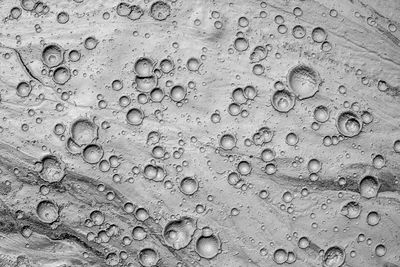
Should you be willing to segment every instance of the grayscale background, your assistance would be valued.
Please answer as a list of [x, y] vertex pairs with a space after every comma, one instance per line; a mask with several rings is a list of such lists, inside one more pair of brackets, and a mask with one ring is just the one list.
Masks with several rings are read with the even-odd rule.
[[193, 0], [137, 0], [125, 2], [98, 0], [0, 0], [0, 266], [24, 267], [121, 266], [168, 267], [204, 266], [251, 267], [287, 266], [300, 267], [400, 267], [400, 164], [400, 1], [348, 0], [267, 0], [263, 1]]

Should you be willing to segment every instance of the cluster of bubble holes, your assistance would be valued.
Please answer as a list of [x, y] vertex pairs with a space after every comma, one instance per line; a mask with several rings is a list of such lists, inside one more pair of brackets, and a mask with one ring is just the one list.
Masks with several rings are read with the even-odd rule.
[[[193, 82], [187, 84], [167, 82], [167, 89], [161, 88], [159, 81], [162, 76], [171, 74], [176, 68], [173, 58], [169, 57], [159, 60], [146, 56], [135, 59], [133, 68], [134, 76], [133, 87], [138, 90], [137, 103], [142, 105], [149, 102], [160, 103], [165, 99], [169, 99], [179, 107], [188, 102], [189, 89], [195, 88]], [[99, 142], [99, 127], [94, 118], [78, 117], [68, 127], [63, 123], [57, 123], [52, 131], [62, 139], [68, 152], [81, 157], [84, 162], [97, 167], [105, 173], [119, 165], [119, 159], [114, 154], [105, 159], [105, 153]], [[300, 63], [291, 67], [286, 74], [286, 81], [274, 81], [268, 101], [277, 113], [290, 113], [300, 103], [317, 95], [323, 82], [319, 72], [312, 66]], [[185, 216], [178, 219], [169, 220], [163, 228], [161, 235], [166, 245], [175, 250], [185, 249], [191, 244], [198, 255], [204, 259], [212, 259], [222, 252], [222, 242], [218, 234], [208, 227], [198, 229], [196, 219]], [[325, 146], [337, 145], [341, 141], [359, 136], [373, 120], [372, 114], [356, 105], [349, 105], [335, 113], [334, 109], [328, 105], [316, 104], [312, 110], [313, 122], [311, 126], [316, 132], [323, 124], [334, 121], [338, 134], [331, 136], [325, 136], [322, 141]], [[61, 87], [67, 84], [77, 71], [71, 71], [71, 65], [81, 59], [81, 51], [77, 49], [66, 49], [55, 43], [45, 43], [41, 51], [41, 60], [44, 66], [42, 73], [49, 76], [54, 84]], [[261, 64], [271, 53], [273, 48], [271, 44], [253, 46], [250, 50], [250, 41], [246, 36], [250, 21], [246, 16], [240, 16], [237, 21], [237, 25], [242, 31], [236, 33], [229, 53], [249, 53], [249, 61], [253, 75], [262, 76], [266, 68]], [[278, 172], [277, 153], [273, 147], [267, 147], [276, 135], [272, 127], [262, 126], [245, 140], [245, 144], [255, 146], [260, 150], [258, 156], [265, 166], [261, 169], [269, 176]], [[277, 33], [284, 35], [291, 32], [294, 39], [301, 40], [309, 35], [313, 43], [319, 45], [324, 52], [328, 52], [333, 48], [328, 39], [328, 33], [321, 27], [315, 27], [308, 33], [305, 26], [298, 24], [289, 29], [283, 16], [278, 15], [274, 17]], [[84, 224], [94, 230], [86, 234], [89, 242], [106, 243], [112, 238], [119, 236], [119, 226], [106, 223], [106, 215], [97, 208], [88, 214]], [[48, 191], [47, 185], [61, 183], [67, 174], [66, 165], [59, 155], [50, 154], [43, 157], [39, 163], [39, 175], [42, 180], [41, 193], [45, 195]], [[228, 115], [248, 118], [252, 102], [256, 101], [259, 96], [259, 89], [252, 85], [245, 84], [232, 90], [230, 95], [231, 101], [227, 108]], [[146, 208], [127, 202], [122, 206], [125, 212], [134, 216], [138, 224], [132, 228], [130, 236], [123, 236], [122, 241], [126, 246], [133, 241], [143, 241], [151, 234], [145, 223], [152, 218]], [[363, 211], [362, 200], [354, 200], [342, 202], [338, 212], [347, 219], [354, 220], [364, 216], [366, 224], [371, 228], [380, 224], [382, 213], [378, 210]], [[250, 160], [242, 159], [234, 164], [235, 169], [227, 173], [226, 180], [230, 186], [244, 190], [248, 187], [247, 179], [255, 168]], [[60, 208], [53, 200], [42, 200], [37, 203], [35, 212], [41, 222], [51, 225], [59, 222]], [[361, 177], [355, 189], [363, 200], [377, 198], [381, 185], [380, 181], [375, 175], [369, 174]], [[320, 252], [321, 266], [338, 267], [345, 265], [346, 255], [345, 248], [333, 244]], [[168, 175], [165, 167], [152, 160], [146, 165], [133, 167], [131, 172], [135, 175], [141, 173], [145, 179], [162, 183]], [[31, 0], [21, 0], [21, 7], [13, 7], [7, 20], [19, 19], [23, 10], [42, 16], [48, 14], [51, 9], [43, 2]], [[150, 131], [145, 144], [151, 146], [151, 156], [157, 160], [168, 159], [171, 155], [161, 144], [162, 136], [158, 131]], [[201, 180], [195, 175], [177, 178], [179, 192], [186, 197], [193, 197], [202, 188]], [[134, 21], [139, 20], [145, 13], [145, 9], [138, 4], [121, 2], [115, 8], [117, 15]], [[137, 253], [137, 260], [143, 266], [156, 266], [161, 260], [159, 253], [155, 247], [143, 247]], [[172, 11], [168, 2], [156, 1], [151, 4], [147, 14], [157, 21], [167, 20]], [[233, 132], [223, 132], [218, 139], [218, 147], [225, 153], [235, 152], [238, 148], [238, 138]], [[278, 265], [296, 263], [297, 257], [294, 251], [283, 248], [276, 248], [270, 253], [273, 261]], [[124, 114], [126, 123], [134, 128], [140, 126], [146, 118], [144, 110], [137, 106], [129, 108]], [[320, 173], [324, 165], [318, 158], [311, 158], [306, 161], [310, 182], [318, 182]], [[18, 82], [14, 92], [21, 98], [28, 98], [36, 85], [33, 80]], [[189, 57], [186, 62], [186, 70], [190, 72], [201, 73], [203, 65], [200, 57]], [[121, 259], [126, 259], [127, 255], [123, 251], [118, 254], [114, 252], [108, 253], [105, 259], [107, 264], [113, 266], [118, 265]], [[294, 197], [291, 191], [285, 191], [282, 195], [283, 207], [289, 214], [293, 212], [292, 202]], [[306, 236], [298, 238], [297, 247], [303, 250], [314, 250], [316, 245]], [[297, 148], [301, 139], [293, 130], [285, 135], [285, 144]], [[84, 39], [83, 46], [88, 52], [97, 48], [100, 43], [93, 35]], [[386, 163], [384, 155], [374, 153], [371, 164], [376, 169], [382, 169]], [[110, 88], [115, 91], [121, 91], [126, 85], [120, 78], [110, 81]], [[220, 13], [213, 10], [211, 17], [215, 20], [214, 27], [219, 30], [224, 27]], [[70, 18], [66, 11], [59, 11], [56, 17], [58, 24], [67, 24]], [[106, 191], [106, 185], [99, 184], [97, 190], [105, 193], [108, 200], [113, 200], [117, 195], [112, 191]], [[381, 243], [375, 246], [375, 255], [382, 258], [388, 249]], [[377, 84], [379, 91], [386, 92], [394, 89], [381, 79]], [[120, 96], [119, 103], [123, 109], [131, 104], [130, 96]], [[221, 114], [217, 109], [211, 116], [211, 122], [216, 124], [221, 122]], [[269, 191], [260, 189], [258, 196], [265, 201], [269, 198]], [[29, 237], [32, 233], [28, 225], [21, 228], [22, 236]], [[394, 153], [400, 153], [400, 140], [395, 140], [392, 145]], [[303, 11], [297, 6], [293, 11], [293, 15], [298, 18], [303, 16]], [[205, 207], [199, 203], [196, 207], [196, 213], [204, 213]], [[347, 88], [343, 84], [338, 88], [339, 94], [346, 94]], [[178, 149], [171, 156], [178, 158], [184, 153]], [[113, 174], [113, 182], [121, 182], [121, 177], [117, 174]], [[239, 215], [239, 209], [231, 209], [231, 216]], [[336, 10], [330, 10], [329, 15], [335, 18], [338, 14]], [[165, 188], [172, 188], [171, 181], [164, 181]], [[99, 108], [106, 108], [105, 101], [99, 100]], [[361, 233], [358, 237], [358, 242], [364, 242], [365, 236]], [[339, 184], [343, 186], [347, 183], [344, 178], [339, 178]], [[264, 256], [268, 254], [267, 249], [261, 249], [260, 253]], [[308, 195], [308, 189], [302, 189], [301, 195]], [[294, 164], [301, 163], [305, 160], [298, 158]], [[68, 100], [68, 94], [62, 94], [63, 100]], [[261, 12], [259, 17], [267, 17], [266, 13]], [[391, 24], [390, 31], [395, 31], [395, 26]], [[35, 26], [36, 31], [40, 32], [40, 26]], [[95, 232], [102, 225], [102, 230]], [[276, 53], [277, 58], [282, 56]]]

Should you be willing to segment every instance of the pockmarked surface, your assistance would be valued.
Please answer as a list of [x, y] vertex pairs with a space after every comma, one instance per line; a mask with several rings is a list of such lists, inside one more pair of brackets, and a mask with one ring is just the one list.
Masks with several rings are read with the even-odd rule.
[[98, 0], [0, 0], [0, 261], [0, 266], [60, 267], [65, 266], [207, 266], [390, 267], [400, 266], [400, 177], [400, 2], [396, 0], [379, 1], [367, 0], [336, 1], [320, 0], [289, 1], [271, 0], [260, 1], [138, 0], [126, 2]]

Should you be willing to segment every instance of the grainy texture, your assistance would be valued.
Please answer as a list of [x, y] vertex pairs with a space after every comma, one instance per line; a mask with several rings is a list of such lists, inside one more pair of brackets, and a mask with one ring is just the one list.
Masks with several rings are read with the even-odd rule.
[[400, 266], [399, 162], [400, 158], [400, 74], [400, 4], [399, 0], [301, 1], [135, 1], [129, 2], [78, 0], [40, 2], [36, 0], [0, 0], [0, 113], [0, 266], [278, 266]]

